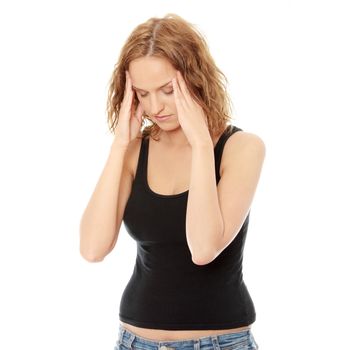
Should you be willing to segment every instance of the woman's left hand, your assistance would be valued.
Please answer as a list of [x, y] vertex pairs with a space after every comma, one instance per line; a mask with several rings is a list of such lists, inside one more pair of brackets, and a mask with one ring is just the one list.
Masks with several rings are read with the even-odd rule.
[[172, 79], [172, 82], [174, 93], [178, 119], [181, 126], [191, 146], [195, 146], [208, 143], [212, 144], [212, 142], [208, 127], [206, 116], [203, 109], [192, 97], [180, 72], [177, 70], [176, 77]]

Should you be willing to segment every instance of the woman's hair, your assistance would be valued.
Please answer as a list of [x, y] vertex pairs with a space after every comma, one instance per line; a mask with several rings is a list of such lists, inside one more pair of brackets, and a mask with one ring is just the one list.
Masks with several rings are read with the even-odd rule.
[[[118, 116], [124, 95], [126, 77], [124, 72], [129, 69], [129, 64], [134, 60], [142, 57], [153, 56], [167, 59], [175, 69], [180, 71], [192, 96], [203, 109], [207, 117], [208, 127], [211, 136], [222, 132], [233, 118], [230, 116], [231, 108], [231, 101], [226, 89], [227, 78], [215, 64], [205, 40], [201, 33], [192, 24], [175, 14], [170, 13], [162, 18], [153, 17], [136, 27], [130, 35], [122, 48], [118, 62], [115, 64], [112, 76], [109, 82], [107, 105], [108, 122], [110, 130], [114, 133], [115, 128], [118, 121]], [[144, 127], [142, 134], [149, 135], [153, 138], [160, 130], [159, 126], [144, 115], [152, 124]], [[142, 118], [142, 127], [146, 121]]]

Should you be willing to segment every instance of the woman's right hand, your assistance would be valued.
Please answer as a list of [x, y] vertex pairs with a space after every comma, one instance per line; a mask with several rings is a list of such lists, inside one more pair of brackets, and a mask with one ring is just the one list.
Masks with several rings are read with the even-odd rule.
[[123, 100], [121, 105], [118, 118], [118, 122], [115, 129], [115, 136], [114, 143], [127, 147], [132, 140], [136, 138], [140, 131], [142, 124], [142, 120], [143, 108], [139, 102], [135, 112], [136, 102], [135, 93], [133, 89], [129, 73], [126, 70], [126, 80]]

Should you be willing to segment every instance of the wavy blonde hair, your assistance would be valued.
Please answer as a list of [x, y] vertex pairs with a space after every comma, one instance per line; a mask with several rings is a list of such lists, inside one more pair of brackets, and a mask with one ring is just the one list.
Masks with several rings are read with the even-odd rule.
[[[109, 84], [107, 103], [108, 124], [110, 130], [113, 134], [118, 121], [118, 116], [123, 98], [126, 78], [125, 71], [129, 69], [130, 62], [140, 57], [153, 56], [167, 59], [175, 69], [180, 71], [192, 96], [203, 109], [207, 117], [208, 127], [211, 137], [223, 132], [231, 120], [231, 101], [226, 88], [227, 78], [216, 65], [210, 53], [205, 39], [195, 26], [177, 15], [170, 13], [161, 18], [153, 17], [137, 26], [129, 36], [121, 50], [118, 62], [115, 65]], [[145, 118], [149, 120], [152, 124], [144, 127], [146, 121], [142, 118], [142, 136], [150, 135], [154, 140], [161, 127], [154, 123], [144, 114]]]

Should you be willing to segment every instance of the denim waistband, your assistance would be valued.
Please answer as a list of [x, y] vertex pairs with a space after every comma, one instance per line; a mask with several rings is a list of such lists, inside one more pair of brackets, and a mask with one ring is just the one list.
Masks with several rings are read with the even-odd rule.
[[190, 349], [199, 350], [204, 347], [208, 346], [214, 349], [219, 350], [226, 344], [230, 343], [250, 341], [251, 337], [251, 328], [241, 331], [207, 336], [190, 339], [167, 341], [158, 341], [145, 338], [137, 335], [127, 329], [121, 324], [119, 324], [119, 331], [118, 340], [119, 344], [122, 344], [130, 350], [132, 350], [136, 347], [141, 348], [159, 350], [172, 350], [172, 348], [177, 349], [187, 347]]

